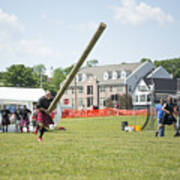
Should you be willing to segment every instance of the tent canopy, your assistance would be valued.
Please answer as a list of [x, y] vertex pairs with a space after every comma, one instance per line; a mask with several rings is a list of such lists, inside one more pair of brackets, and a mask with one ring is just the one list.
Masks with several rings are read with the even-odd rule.
[[0, 102], [25, 102], [23, 103], [28, 102], [37, 102], [39, 98], [45, 94], [45, 91], [43, 89], [39, 88], [24, 88], [8, 87], [0, 87]]

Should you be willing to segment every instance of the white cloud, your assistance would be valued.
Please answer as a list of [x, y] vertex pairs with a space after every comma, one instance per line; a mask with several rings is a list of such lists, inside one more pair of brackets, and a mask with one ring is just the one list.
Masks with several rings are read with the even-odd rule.
[[17, 17], [13, 14], [11, 15], [5, 12], [1, 9], [0, 10], [0, 26], [3, 28], [4, 25], [10, 28], [17, 29], [15, 30], [23, 31], [24, 29], [23, 25], [21, 23]]
[[10, 58], [14, 61], [13, 59], [23, 59], [23, 63], [24, 61], [29, 61], [24, 59], [41, 59], [48, 58], [52, 59], [53, 58], [57, 58], [61, 56], [61, 54], [53, 48], [47, 45], [48, 43], [43, 40], [33, 39], [28, 40], [24, 38], [25, 30], [24, 26], [23, 25], [20, 21], [18, 17], [14, 15], [11, 15], [1, 9], [0, 10], [0, 59], [7, 60], [8, 62]]
[[24, 31], [24, 27], [20, 21], [16, 16], [12, 14], [12, 15], [5, 12], [1, 9], [0, 10], [0, 37], [1, 37], [0, 39], [0, 43], [9, 41], [14, 40], [15, 40], [21, 36], [23, 31]]
[[115, 18], [124, 24], [131, 24], [135, 25], [144, 23], [147, 21], [154, 21], [161, 24], [170, 23], [174, 22], [174, 19], [172, 15], [168, 13], [165, 13], [161, 8], [157, 7], [153, 7], [143, 2], [137, 3], [136, 0], [121, 0], [121, 6], [113, 8], [115, 9]]
[[47, 19], [47, 15], [46, 14], [42, 14], [41, 17], [43, 20]]

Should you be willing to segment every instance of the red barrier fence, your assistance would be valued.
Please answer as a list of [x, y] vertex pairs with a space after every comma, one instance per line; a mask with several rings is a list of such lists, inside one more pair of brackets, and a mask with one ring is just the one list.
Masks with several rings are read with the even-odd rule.
[[138, 116], [142, 115], [146, 115], [147, 114], [147, 110], [146, 109], [140, 110], [121, 110], [110, 108], [105, 108], [107, 109], [91, 110], [79, 110], [77, 111], [69, 109], [64, 109], [62, 113], [62, 118], [71, 118], [88, 117], [92, 117], [109, 116], [123, 116], [134, 115], [136, 114]]

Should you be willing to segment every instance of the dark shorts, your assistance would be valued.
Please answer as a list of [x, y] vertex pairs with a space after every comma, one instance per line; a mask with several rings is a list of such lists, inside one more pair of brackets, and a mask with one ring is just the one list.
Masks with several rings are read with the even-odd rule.
[[171, 115], [167, 115], [169, 114], [165, 115], [162, 119], [161, 117], [160, 124], [167, 125], [172, 125], [172, 124], [177, 122], [177, 120]]
[[38, 112], [37, 115], [37, 123], [41, 123], [45, 126], [47, 127], [51, 124], [54, 124], [52, 119], [50, 115], [49, 114], [41, 113], [43, 112]]
[[3, 118], [2, 121], [2, 125], [5, 126], [10, 124], [10, 122], [9, 118]]

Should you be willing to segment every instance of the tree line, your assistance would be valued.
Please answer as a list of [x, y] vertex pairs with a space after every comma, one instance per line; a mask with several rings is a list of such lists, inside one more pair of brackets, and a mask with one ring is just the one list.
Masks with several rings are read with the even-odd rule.
[[[180, 78], [180, 58], [175, 58], [171, 59], [157, 60], [156, 61], [155, 59], [154, 64], [156, 67], [161, 66], [165, 69], [171, 74], [172, 74], [174, 78]], [[148, 58], [143, 58], [142, 57], [141, 62], [150, 61], [152, 62], [152, 60]]]
[[[73, 67], [73, 65], [71, 65], [65, 68], [58, 67], [52, 71], [52, 76], [51, 78], [46, 75], [46, 69], [45, 65], [41, 64], [36, 65], [32, 67], [25, 66], [24, 64], [14, 64], [7, 68], [5, 72], [0, 72], [0, 86], [11, 87], [19, 87], [34, 88], [38, 88], [40, 87], [46, 90], [50, 90], [54, 95], [59, 89], [60, 85], [65, 79], [68, 74], [69, 74]], [[99, 62], [96, 59], [87, 61], [86, 65], [84, 66], [89, 67], [94, 66]]]
[[[46, 90], [47, 89], [51, 91], [54, 95], [59, 89], [60, 85], [65, 79], [68, 74], [69, 74], [73, 67], [73, 65], [69, 66], [65, 68], [61, 68], [61, 67], [54, 69], [52, 73], [52, 77], [50, 79], [46, 74], [46, 68], [43, 64], [39, 64], [32, 67], [28, 67], [23, 64], [19, 64], [17, 65], [11, 65], [11, 66], [7, 68], [5, 72], [0, 72], [0, 86], [13, 87], [23, 87], [36, 88], [41, 87]], [[165, 68], [169, 73], [173, 75], [174, 78], [180, 78], [180, 58], [173, 58], [175, 59], [155, 60], [154, 63], [156, 67], [161, 66]], [[87, 61], [87, 62], [85, 66], [88, 67], [96, 66], [98, 64], [98, 60], [94, 59]], [[143, 58], [139, 61], [143, 62], [147, 61], [151, 61], [152, 63], [152, 60], [148, 58]]]

